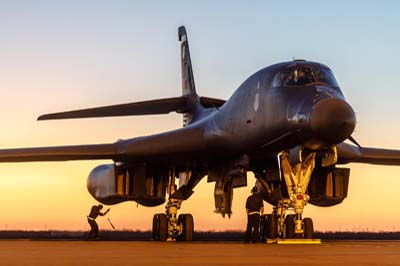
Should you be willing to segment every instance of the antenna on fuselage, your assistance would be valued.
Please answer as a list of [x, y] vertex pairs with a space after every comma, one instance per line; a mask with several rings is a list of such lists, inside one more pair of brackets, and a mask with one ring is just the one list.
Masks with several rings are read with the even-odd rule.
[[301, 62], [305, 62], [306, 60], [302, 58], [295, 58], [293, 55], [293, 61]]

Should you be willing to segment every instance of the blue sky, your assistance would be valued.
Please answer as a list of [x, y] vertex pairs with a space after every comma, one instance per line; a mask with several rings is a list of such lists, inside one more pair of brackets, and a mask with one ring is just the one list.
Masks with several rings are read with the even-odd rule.
[[[51, 69], [60, 75], [66, 75], [70, 72], [82, 70], [97, 79], [97, 73], [102, 71], [109, 81], [121, 87], [115, 88], [124, 92], [123, 98], [131, 95], [127, 85], [134, 86], [150, 79], [155, 83], [150, 95], [170, 94], [180, 90], [171, 87], [179, 85], [179, 52], [176, 40], [176, 28], [183, 24], [187, 26], [191, 43], [196, 79], [200, 93], [228, 97], [243, 79], [260, 68], [276, 62], [289, 60], [293, 57], [323, 62], [333, 69], [346, 94], [356, 101], [360, 92], [377, 96], [378, 87], [386, 86], [390, 92], [397, 93], [396, 67], [399, 57], [398, 49], [399, 39], [399, 19], [400, 4], [395, 1], [339, 1], [332, 2], [310, 1], [301, 4], [297, 1], [278, 3], [274, 1], [195, 1], [42, 1], [38, 2], [10, 1], [1, 3], [0, 16], [0, 55], [8, 61], [6, 70], [13, 66], [37, 76], [32, 70], [32, 66], [39, 71]], [[367, 76], [373, 78], [364, 83], [362, 79]], [[106, 89], [98, 86], [96, 92]], [[72, 92], [82, 88], [71, 88]], [[21, 68], [22, 61], [25, 66]]]

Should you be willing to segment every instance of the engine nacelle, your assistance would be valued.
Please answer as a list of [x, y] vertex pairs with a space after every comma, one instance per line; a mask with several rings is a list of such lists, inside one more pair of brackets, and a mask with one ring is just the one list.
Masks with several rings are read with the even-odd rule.
[[347, 197], [349, 181], [350, 169], [346, 168], [315, 168], [308, 187], [308, 193], [310, 197], [309, 203], [320, 207], [333, 206], [339, 204]]
[[115, 167], [111, 163], [106, 165], [100, 165], [94, 168], [90, 173], [87, 179], [87, 188], [90, 194], [98, 201], [105, 204], [109, 205], [118, 203], [127, 200], [118, 196], [116, 192], [116, 182]]
[[87, 187], [90, 194], [98, 201], [104, 204], [110, 205], [119, 203], [125, 201], [135, 201], [140, 204], [146, 206], [156, 206], [165, 202], [165, 196], [168, 183], [168, 168], [155, 165], [138, 164], [132, 165], [117, 165], [110, 164], [106, 165], [100, 165], [94, 168], [89, 175], [87, 181]]

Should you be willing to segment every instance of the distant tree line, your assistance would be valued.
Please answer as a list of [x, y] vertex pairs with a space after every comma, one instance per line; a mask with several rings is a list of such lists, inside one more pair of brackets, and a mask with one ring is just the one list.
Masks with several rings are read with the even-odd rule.
[[[6, 230], [8, 231], [0, 231], [0, 239], [23, 239], [46, 240], [78, 240], [85, 239], [86, 232], [78, 231], [53, 231], [51, 230], [41, 231]], [[324, 240], [400, 240], [400, 232], [316, 232], [314, 236]], [[102, 240], [117, 241], [148, 241], [152, 239], [152, 233], [149, 231], [102, 231], [101, 236]], [[244, 237], [244, 232], [240, 231], [228, 231], [224, 232], [204, 231], [199, 231], [194, 233], [194, 241], [242, 241]]]

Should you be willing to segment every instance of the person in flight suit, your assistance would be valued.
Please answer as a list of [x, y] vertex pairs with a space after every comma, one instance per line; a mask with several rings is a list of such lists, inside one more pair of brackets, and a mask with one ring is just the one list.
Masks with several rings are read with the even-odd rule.
[[99, 230], [98, 225], [95, 220], [99, 215], [102, 216], [106, 215], [110, 210], [109, 208], [103, 213], [102, 214], [101, 210], [103, 207], [102, 203], [98, 205], [93, 205], [91, 209], [90, 213], [87, 217], [89, 225], [90, 225], [91, 229], [88, 236], [88, 239], [99, 239]]
[[257, 186], [254, 186], [251, 191], [253, 193], [247, 198], [246, 205], [246, 209], [248, 220], [245, 239], [245, 243], [249, 243], [250, 239], [254, 242], [254, 243], [259, 241], [259, 232], [260, 214], [262, 215], [264, 211], [263, 201], [262, 196], [258, 191], [258, 190]]

